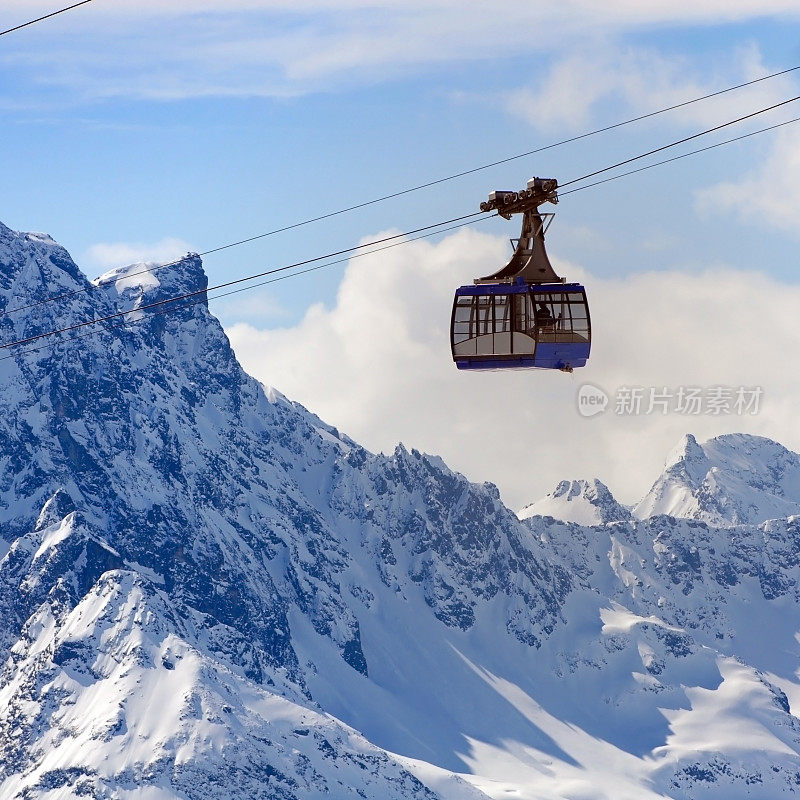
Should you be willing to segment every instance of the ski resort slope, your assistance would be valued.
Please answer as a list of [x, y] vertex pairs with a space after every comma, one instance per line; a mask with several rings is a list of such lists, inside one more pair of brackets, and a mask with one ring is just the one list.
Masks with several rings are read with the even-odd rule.
[[93, 336], [65, 337], [0, 362], [0, 798], [34, 800], [76, 796], [103, 798], [433, 798], [686, 799], [795, 796], [800, 785], [799, 519], [782, 513], [800, 501], [793, 478], [797, 456], [768, 440], [741, 436], [683, 445], [633, 517], [599, 481], [567, 482], [523, 520], [502, 505], [495, 486], [471, 484], [436, 458], [399, 446], [391, 455], [373, 454], [278, 392], [261, 386], [241, 370], [222, 329], [203, 303], [145, 320], [136, 308], [207, 286], [196, 256], [142, 277], [135, 265], [91, 285], [60, 246], [44, 235], [17, 233], [0, 225], [0, 337], [6, 342], [129, 309], [140, 324], [106, 325]]

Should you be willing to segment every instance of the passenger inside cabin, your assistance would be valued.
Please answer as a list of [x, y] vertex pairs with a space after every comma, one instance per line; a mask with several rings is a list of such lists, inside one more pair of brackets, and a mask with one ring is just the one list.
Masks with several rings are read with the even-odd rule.
[[536, 325], [539, 327], [543, 327], [552, 326], [554, 323], [554, 319], [550, 310], [544, 302], [540, 302], [538, 307], [534, 313]]

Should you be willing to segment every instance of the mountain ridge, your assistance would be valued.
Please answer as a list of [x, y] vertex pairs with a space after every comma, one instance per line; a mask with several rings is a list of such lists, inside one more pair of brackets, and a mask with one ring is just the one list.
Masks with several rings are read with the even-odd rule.
[[724, 434], [699, 443], [692, 434], [686, 434], [667, 455], [664, 470], [641, 500], [630, 510], [616, 501], [608, 487], [597, 479], [561, 481], [553, 492], [521, 509], [517, 514], [523, 520], [533, 516], [549, 516], [562, 521], [590, 525], [627, 520], [631, 515], [641, 520], [661, 515], [700, 520], [722, 527], [759, 523], [800, 514], [800, 455], [765, 437], [748, 434]]

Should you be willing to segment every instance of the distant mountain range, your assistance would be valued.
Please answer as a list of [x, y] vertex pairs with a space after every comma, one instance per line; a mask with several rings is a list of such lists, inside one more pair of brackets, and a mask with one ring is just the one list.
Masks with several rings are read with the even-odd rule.
[[[599, 481], [568, 481], [517, 515], [502, 505], [495, 486], [471, 484], [436, 458], [399, 446], [391, 456], [374, 455], [311, 413], [243, 373], [218, 322], [203, 302], [134, 324], [119, 319], [0, 354], [0, 800], [69, 798], [280, 798], [609, 800], [778, 798], [800, 795], [800, 582], [800, 458], [766, 438], [732, 434], [700, 444], [688, 435], [669, 458], [663, 475], [631, 512]], [[0, 343], [205, 289], [207, 283], [198, 257], [148, 272], [138, 264], [89, 283], [62, 248], [45, 235], [18, 233], [0, 225]]]

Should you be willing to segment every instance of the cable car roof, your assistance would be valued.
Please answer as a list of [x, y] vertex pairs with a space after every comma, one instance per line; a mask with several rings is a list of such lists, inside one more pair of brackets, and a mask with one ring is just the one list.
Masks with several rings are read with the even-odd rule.
[[502, 295], [524, 293], [552, 293], [585, 292], [584, 286], [576, 283], [528, 284], [520, 280], [514, 283], [473, 284], [461, 286], [456, 289], [456, 296]]

